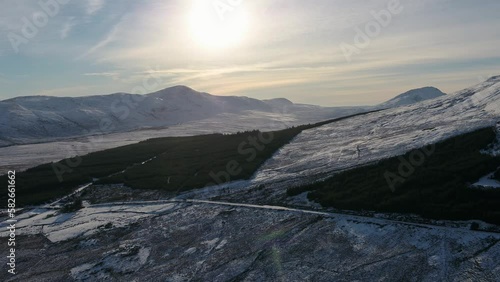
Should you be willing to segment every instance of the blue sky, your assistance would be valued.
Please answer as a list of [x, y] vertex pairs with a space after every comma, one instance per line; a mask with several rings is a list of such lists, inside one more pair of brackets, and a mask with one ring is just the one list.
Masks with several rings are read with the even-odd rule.
[[[448, 93], [476, 84], [490, 76], [500, 74], [500, 16], [500, 0], [475, 1], [471, 0], [350, 0], [145, 0], [141, 1], [79, 0], [2, 0], [0, 6], [0, 99], [30, 95], [79, 96], [138, 91], [148, 81], [147, 93], [180, 84], [217, 95], [242, 95], [262, 99], [266, 98], [285, 97], [295, 102], [324, 105], [366, 105], [381, 102], [409, 89], [426, 86], [435, 86]], [[35, 26], [36, 31], [25, 36], [26, 21]], [[369, 38], [369, 42], [359, 41], [359, 31]], [[378, 22], [373, 13], [390, 17]], [[40, 3], [58, 4], [47, 10]], [[346, 46], [355, 52], [346, 57]]]

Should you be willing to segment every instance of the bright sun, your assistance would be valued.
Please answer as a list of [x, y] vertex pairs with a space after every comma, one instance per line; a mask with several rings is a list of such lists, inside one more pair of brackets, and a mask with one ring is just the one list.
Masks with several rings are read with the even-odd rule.
[[205, 48], [217, 49], [233, 47], [241, 43], [245, 37], [249, 27], [248, 16], [244, 8], [240, 6], [230, 6], [229, 4], [218, 8], [214, 5], [210, 5], [210, 1], [195, 1], [189, 18], [192, 37], [197, 44]]

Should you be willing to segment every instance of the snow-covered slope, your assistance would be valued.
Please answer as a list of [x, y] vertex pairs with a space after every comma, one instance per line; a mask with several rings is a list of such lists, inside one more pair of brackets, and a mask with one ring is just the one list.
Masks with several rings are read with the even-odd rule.
[[[363, 109], [324, 108], [319, 106], [297, 105], [285, 99], [278, 99], [263, 101], [246, 97], [216, 96], [195, 91], [185, 86], [177, 86], [146, 95], [135, 95], [122, 93], [100, 96], [76, 97], [78, 98], [35, 96], [21, 97], [0, 101], [0, 146], [52, 141], [70, 137], [79, 137], [94, 134], [105, 134], [113, 132], [122, 132], [140, 129], [164, 127], [210, 119], [218, 116], [231, 114], [245, 116], [250, 112], [255, 116], [260, 116], [265, 120], [270, 113], [277, 114], [291, 115], [292, 119], [304, 118], [304, 122], [315, 122], [356, 112], [362, 111]], [[268, 119], [263, 124], [270, 123], [272, 119]]]
[[425, 88], [414, 89], [404, 93], [390, 100], [379, 105], [379, 107], [384, 108], [390, 108], [409, 105], [417, 103], [424, 101], [434, 99], [446, 95], [446, 94], [442, 92], [438, 89], [434, 87], [423, 87]]
[[[398, 155], [477, 129], [496, 125], [500, 120], [500, 76], [491, 78], [483, 83], [456, 93], [410, 106], [391, 109], [359, 116], [304, 131], [281, 149], [258, 170], [252, 179], [228, 184], [236, 192], [263, 184], [268, 188], [275, 187], [274, 192], [280, 195], [289, 187], [308, 183], [329, 176], [334, 172], [355, 167]], [[203, 197], [212, 192], [216, 193], [221, 187], [211, 187], [199, 192]]]
[[[18, 275], [9, 277], [4, 281], [499, 281], [500, 277], [500, 234], [471, 231], [465, 229], [390, 221], [374, 218], [295, 210], [276, 207], [207, 202], [159, 202], [128, 203], [92, 205], [75, 213], [63, 214], [41, 209], [21, 214], [16, 225], [17, 239], [23, 244], [16, 251]], [[6, 223], [0, 223], [2, 240], [7, 237]], [[7, 243], [2, 250], [7, 254]]]
[[265, 179], [272, 180], [292, 178], [298, 178], [324, 174], [364, 164], [384, 158], [401, 154], [445, 139], [459, 134], [469, 132], [475, 129], [494, 125], [500, 121], [500, 75], [476, 86], [459, 92], [453, 95], [446, 96], [407, 107], [392, 109], [357, 117], [305, 131], [270, 160], [264, 166], [256, 175], [256, 179]]

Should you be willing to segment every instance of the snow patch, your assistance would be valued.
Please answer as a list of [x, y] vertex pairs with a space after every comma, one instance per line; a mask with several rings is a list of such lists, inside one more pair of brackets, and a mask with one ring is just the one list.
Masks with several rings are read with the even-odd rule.
[[205, 241], [200, 244], [206, 245], [209, 250], [215, 249], [214, 248], [219, 241], [219, 238], [215, 238], [215, 239], [209, 241]]
[[228, 241], [225, 239], [223, 239], [217, 246], [215, 249], [217, 250], [221, 249], [226, 245]]
[[[52, 210], [39, 209], [36, 214], [32, 211], [21, 214], [17, 219], [16, 229], [17, 235], [26, 235], [43, 234], [52, 242], [59, 242], [92, 235], [103, 230], [110, 224], [114, 228], [125, 227], [142, 219], [163, 213], [172, 209], [177, 205], [174, 203], [151, 203], [147, 204], [135, 203], [124, 203], [122, 204], [109, 204], [93, 205], [82, 209], [75, 213], [59, 214]], [[8, 232], [2, 230], [0, 237], [4, 237], [8, 236]], [[8, 222], [1, 222], [0, 227], [8, 226]]]
[[474, 187], [483, 188], [500, 188], [500, 182], [495, 179], [493, 179], [495, 172], [493, 172], [483, 177], [477, 182], [471, 185]]

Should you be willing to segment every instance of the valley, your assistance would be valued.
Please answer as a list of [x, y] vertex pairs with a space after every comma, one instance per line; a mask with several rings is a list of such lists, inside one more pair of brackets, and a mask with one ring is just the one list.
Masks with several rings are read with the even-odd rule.
[[[500, 167], [498, 116], [497, 109], [491, 106], [499, 98], [500, 78], [495, 76], [484, 83], [457, 93], [410, 105], [347, 115], [307, 125], [291, 126], [281, 130], [228, 132], [156, 138], [32, 167], [17, 174], [17, 194], [23, 207], [16, 218], [17, 240], [27, 247], [18, 254], [26, 259], [17, 264], [23, 271], [23, 280], [117, 280], [135, 278], [156, 279], [147, 275], [160, 267], [171, 281], [206, 280], [221, 281], [262, 279], [348, 281], [370, 277], [390, 281], [414, 279], [425, 281], [442, 280], [449, 277], [495, 281], [500, 275], [496, 269], [499, 264], [498, 189], [478, 189], [470, 186]], [[56, 255], [49, 269], [36, 263], [28, 269], [25, 262], [39, 261], [41, 249]], [[419, 164], [401, 173], [401, 164], [405, 161]], [[63, 266], [58, 261], [65, 257], [77, 257], [68, 265]], [[398, 268], [387, 280], [386, 268]], [[398, 182], [387, 182], [387, 172]], [[425, 157], [416, 161], [416, 152]], [[409, 263], [414, 266], [410, 268], [400, 267]]]

